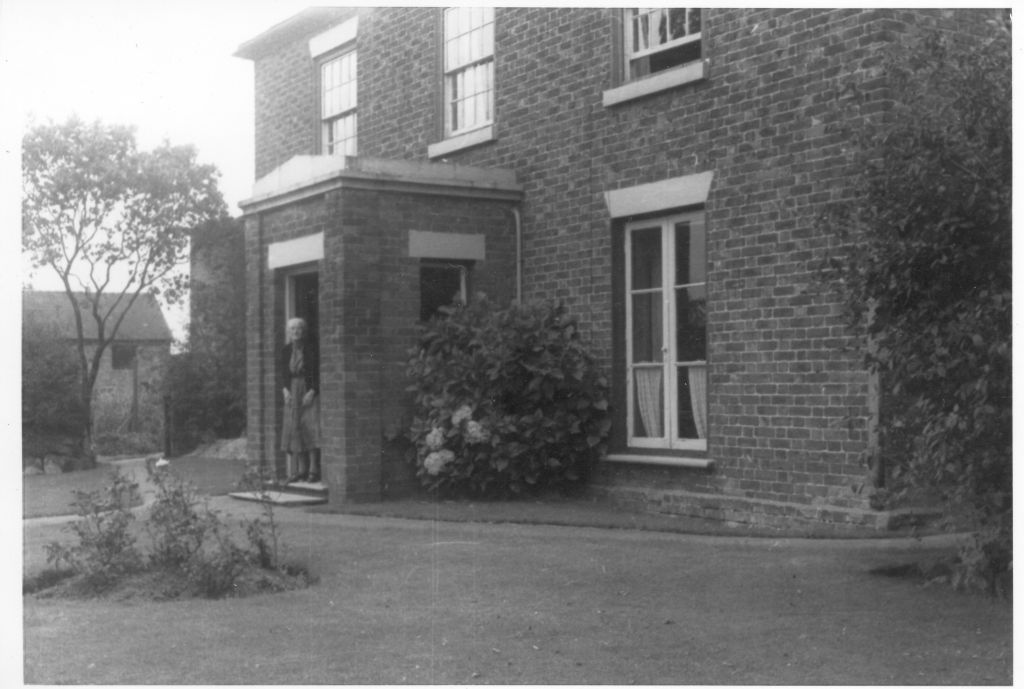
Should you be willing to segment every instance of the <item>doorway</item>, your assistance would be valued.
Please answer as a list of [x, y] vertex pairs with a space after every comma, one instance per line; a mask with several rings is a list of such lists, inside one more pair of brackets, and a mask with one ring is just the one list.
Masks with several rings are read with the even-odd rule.
[[[307, 339], [319, 352], [319, 275], [315, 266], [309, 266], [291, 270], [284, 274], [284, 292], [285, 320], [280, 329], [283, 344], [287, 342], [287, 321], [293, 318], [300, 318], [305, 321], [307, 328]], [[285, 476], [292, 476], [295, 472], [296, 467], [290, 465], [285, 459], [283, 466]], [[278, 455], [278, 467], [282, 467], [282, 457]], [[278, 404], [282, 404], [279, 393]]]
[[286, 281], [286, 320], [293, 318], [301, 318], [307, 323], [307, 337], [315, 344], [319, 345], [319, 285], [318, 274], [313, 268], [305, 272], [298, 272], [288, 275]]

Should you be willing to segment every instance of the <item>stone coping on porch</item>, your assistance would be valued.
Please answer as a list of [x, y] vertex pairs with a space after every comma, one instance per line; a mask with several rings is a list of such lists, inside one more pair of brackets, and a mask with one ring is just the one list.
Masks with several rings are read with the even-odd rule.
[[523, 187], [518, 183], [514, 172], [510, 170], [437, 162], [394, 160], [369, 157], [325, 155], [297, 155], [256, 181], [250, 198], [239, 203], [246, 214], [282, 205], [338, 188], [363, 188], [384, 191], [473, 197], [515, 201], [522, 200]]

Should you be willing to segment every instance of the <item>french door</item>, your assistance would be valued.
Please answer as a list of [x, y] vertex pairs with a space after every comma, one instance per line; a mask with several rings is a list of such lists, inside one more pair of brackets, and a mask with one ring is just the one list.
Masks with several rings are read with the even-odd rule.
[[707, 422], [706, 252], [704, 213], [686, 213], [648, 220], [629, 222], [625, 232], [626, 296], [627, 412], [628, 444], [634, 447], [706, 450]]

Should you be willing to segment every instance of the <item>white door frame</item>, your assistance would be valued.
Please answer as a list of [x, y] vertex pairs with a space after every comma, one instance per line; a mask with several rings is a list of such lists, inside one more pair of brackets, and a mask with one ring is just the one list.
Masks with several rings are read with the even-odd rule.
[[[677, 362], [675, 291], [681, 286], [675, 285], [675, 224], [688, 221], [692, 226], [705, 227], [704, 211], [697, 211], [670, 215], [627, 223], [624, 232], [625, 255], [626, 364], [625, 369], [627, 397], [627, 443], [630, 447], [684, 450], [707, 450], [707, 438], [679, 438], [678, 407], [678, 370], [688, 365], [706, 365], [706, 361]], [[662, 296], [662, 362], [662, 425], [663, 433], [661, 437], [634, 437], [636, 394], [634, 371], [638, 368], [652, 368], [651, 363], [633, 363], [633, 317], [632, 234], [638, 230], [661, 229], [661, 284], [639, 292], [660, 292]]]

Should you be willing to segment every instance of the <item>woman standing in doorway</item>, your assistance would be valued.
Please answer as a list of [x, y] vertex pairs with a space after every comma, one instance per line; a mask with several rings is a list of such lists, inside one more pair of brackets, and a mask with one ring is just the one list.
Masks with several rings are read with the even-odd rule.
[[283, 393], [285, 405], [281, 449], [287, 454], [289, 467], [293, 467], [288, 483], [303, 481], [314, 483], [321, 481], [320, 454], [319, 372], [319, 354], [315, 343], [308, 338], [307, 325], [303, 319], [293, 318], [287, 322], [288, 343], [281, 352], [281, 369], [284, 373], [285, 382]]

